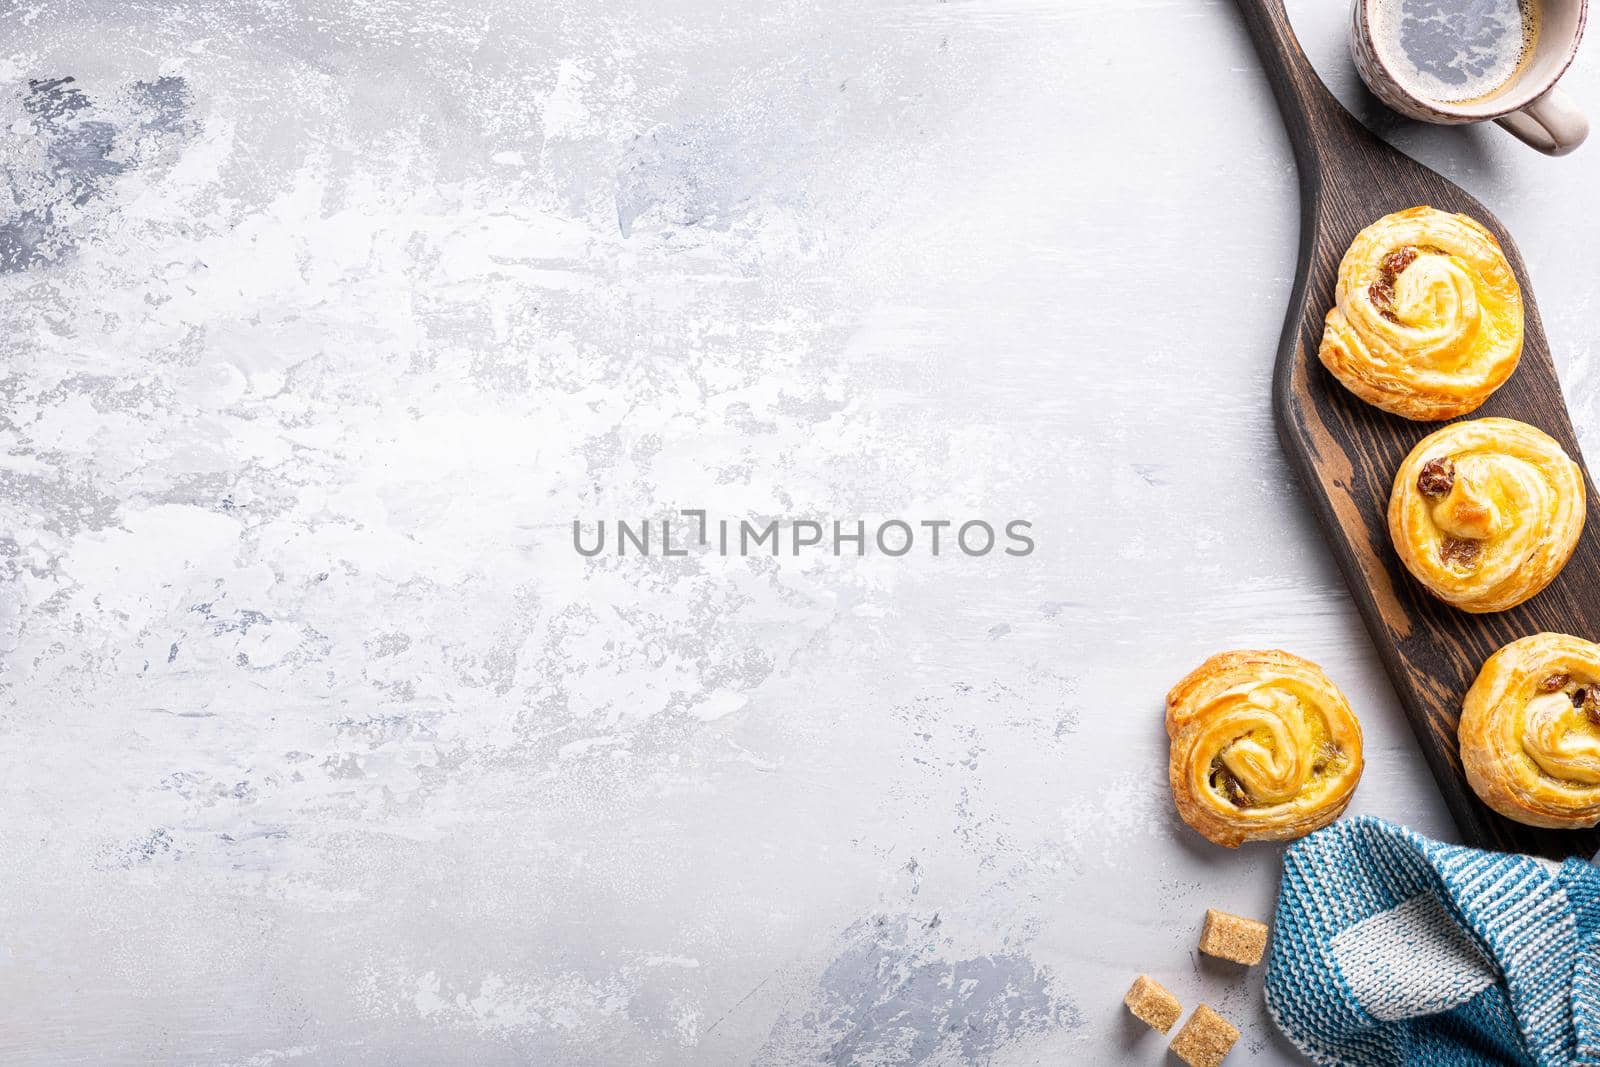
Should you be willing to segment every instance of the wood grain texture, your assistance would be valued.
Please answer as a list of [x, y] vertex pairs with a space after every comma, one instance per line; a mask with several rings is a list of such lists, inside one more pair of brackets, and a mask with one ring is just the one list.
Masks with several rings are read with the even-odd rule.
[[[1481, 804], [1468, 786], [1460, 763], [1456, 733], [1461, 701], [1485, 658], [1513, 639], [1549, 629], [1593, 640], [1600, 636], [1600, 546], [1590, 525], [1561, 575], [1539, 595], [1513, 610], [1491, 615], [1468, 615], [1435, 599], [1403, 568], [1390, 543], [1384, 515], [1394, 473], [1415, 443], [1442, 424], [1410, 422], [1368, 405], [1342, 388], [1316, 357], [1326, 311], [1333, 305], [1338, 263], [1357, 232], [1384, 214], [1420, 205], [1471, 215], [1495, 234], [1521, 284], [1526, 306], [1525, 346], [1515, 375], [1469, 418], [1497, 415], [1519, 419], [1547, 431], [1582, 465], [1525, 265], [1511, 237], [1488, 209], [1453, 183], [1383, 143], [1346, 112], [1319, 79], [1295, 39], [1281, 0], [1238, 0], [1279, 103], [1295, 154], [1303, 203], [1299, 260], [1274, 374], [1274, 404], [1281, 441], [1303, 479], [1336, 556], [1464, 841], [1475, 845], [1558, 857], [1592, 855], [1600, 845], [1600, 831], [1545, 831], [1510, 822]], [[1600, 513], [1590, 480], [1588, 514]]]

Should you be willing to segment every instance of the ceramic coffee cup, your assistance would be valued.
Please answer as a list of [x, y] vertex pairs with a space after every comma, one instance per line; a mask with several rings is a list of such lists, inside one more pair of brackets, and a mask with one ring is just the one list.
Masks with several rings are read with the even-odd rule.
[[1378, 99], [1405, 116], [1430, 123], [1463, 124], [1493, 120], [1533, 148], [1550, 155], [1566, 155], [1585, 140], [1589, 123], [1580, 108], [1555, 85], [1573, 61], [1581, 40], [1587, 16], [1588, 0], [1532, 0], [1538, 4], [1538, 28], [1532, 49], [1506, 82], [1484, 97], [1456, 104], [1429, 98], [1404, 84], [1385, 62], [1375, 32], [1393, 32], [1378, 16], [1378, 10], [1401, 0], [1354, 0], [1352, 51], [1359, 74]]

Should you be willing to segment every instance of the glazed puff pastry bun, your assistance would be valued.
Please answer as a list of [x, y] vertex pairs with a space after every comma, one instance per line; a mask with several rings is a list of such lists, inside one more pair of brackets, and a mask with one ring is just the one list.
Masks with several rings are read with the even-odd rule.
[[1327, 315], [1318, 357], [1352, 393], [1379, 408], [1412, 420], [1435, 421], [1461, 416], [1478, 408], [1515, 370], [1523, 345], [1524, 313], [1519, 284], [1496, 239], [1476, 220], [1423, 206], [1385, 216], [1360, 232], [1344, 255], [1338, 271], [1335, 306]]
[[1600, 646], [1565, 634], [1543, 633], [1512, 642], [1489, 658], [1467, 694], [1458, 730], [1461, 756], [1469, 782], [1485, 804], [1506, 817], [1528, 825], [1555, 828], [1584, 828], [1600, 823]]
[[1534, 596], [1553, 580], [1573, 553], [1585, 519], [1585, 486], [1581, 470], [1552, 438], [1530, 425], [1506, 418], [1487, 418], [1451, 424], [1424, 438], [1405, 460], [1395, 478], [1388, 509], [1388, 525], [1397, 553], [1409, 571], [1438, 598], [1473, 613], [1503, 611]]
[[1296, 839], [1333, 821], [1347, 807], [1363, 768], [1361, 729], [1345, 697], [1317, 665], [1284, 651], [1228, 651], [1211, 657], [1173, 687], [1166, 700], [1166, 725], [1170, 740], [1169, 779], [1177, 810], [1186, 823], [1212, 842], [1231, 848], [1250, 840]]

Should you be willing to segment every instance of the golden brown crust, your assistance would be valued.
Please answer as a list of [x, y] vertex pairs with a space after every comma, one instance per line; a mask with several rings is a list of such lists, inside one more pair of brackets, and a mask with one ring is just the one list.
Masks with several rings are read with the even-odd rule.
[[1340, 263], [1334, 308], [1328, 312], [1318, 357], [1347, 388], [1366, 402], [1409, 419], [1431, 421], [1453, 418], [1476, 410], [1515, 370], [1523, 345], [1524, 313], [1519, 284], [1496, 239], [1474, 219], [1422, 206], [1385, 216], [1360, 231]]
[[1543, 633], [1511, 642], [1488, 659], [1465, 698], [1458, 733], [1462, 761], [1470, 784], [1485, 804], [1506, 817], [1528, 825], [1553, 828], [1587, 828], [1600, 822], [1600, 685], [1600, 646], [1565, 634]]
[[1282, 650], [1225, 652], [1211, 657], [1173, 687], [1166, 701], [1166, 727], [1171, 741], [1169, 780], [1177, 810], [1184, 821], [1212, 842], [1233, 848], [1246, 841], [1296, 839], [1334, 820], [1347, 806], [1363, 769], [1361, 728], [1343, 694], [1317, 665]]
[[1448, 425], [1420, 441], [1397, 471], [1388, 508], [1388, 526], [1398, 555], [1409, 571], [1436, 596], [1464, 610], [1477, 613], [1506, 610], [1534, 596], [1554, 579], [1574, 551], [1584, 522], [1586, 493], [1581, 470], [1552, 438], [1532, 426], [1511, 419], [1487, 418]]

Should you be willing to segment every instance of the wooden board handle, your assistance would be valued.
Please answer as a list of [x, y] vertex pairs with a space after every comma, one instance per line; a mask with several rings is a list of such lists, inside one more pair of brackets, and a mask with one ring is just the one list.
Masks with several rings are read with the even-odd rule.
[[1318, 76], [1295, 35], [1282, 0], [1237, 0], [1237, 4], [1269, 81], [1288, 130], [1303, 188], [1316, 189], [1326, 168], [1322, 148], [1330, 138], [1359, 139], [1371, 136], [1343, 108]]

